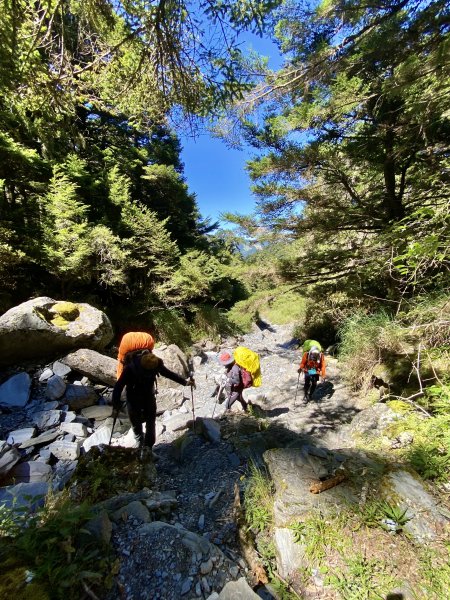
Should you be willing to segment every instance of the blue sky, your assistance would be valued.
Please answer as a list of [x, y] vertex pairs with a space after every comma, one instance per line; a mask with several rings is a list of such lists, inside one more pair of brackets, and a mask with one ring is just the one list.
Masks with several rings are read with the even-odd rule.
[[[251, 213], [254, 209], [255, 199], [250, 191], [251, 181], [245, 169], [245, 162], [254, 155], [254, 150], [250, 148], [240, 150], [228, 148], [224, 142], [205, 132], [194, 139], [180, 135], [183, 148], [181, 157], [185, 167], [184, 171], [189, 190], [196, 194], [198, 206], [203, 217], [210, 217], [214, 221], [219, 219], [220, 213], [229, 212], [244, 214]], [[248, 34], [245, 42], [242, 46], [242, 51], [250, 47], [262, 54], [269, 57], [269, 66], [274, 69], [280, 66], [280, 59], [277, 48], [270, 40], [259, 38], [255, 35]]]

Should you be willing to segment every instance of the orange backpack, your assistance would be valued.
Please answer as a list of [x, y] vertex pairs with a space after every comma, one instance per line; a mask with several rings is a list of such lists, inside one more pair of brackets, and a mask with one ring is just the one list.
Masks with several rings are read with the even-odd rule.
[[152, 350], [154, 346], [154, 339], [150, 334], [143, 332], [129, 332], [124, 335], [120, 343], [118, 352], [117, 375], [117, 379], [119, 379], [124, 367], [126, 355], [130, 352], [145, 349]]

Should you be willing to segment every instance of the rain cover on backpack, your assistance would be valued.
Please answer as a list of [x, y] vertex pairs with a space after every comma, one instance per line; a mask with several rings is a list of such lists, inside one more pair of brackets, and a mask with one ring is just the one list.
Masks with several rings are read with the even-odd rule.
[[319, 351], [322, 351], [322, 347], [320, 343], [314, 340], [310, 339], [307, 340], [306, 339], [302, 346], [303, 350], [303, 352], [309, 352], [313, 346], [317, 347]]
[[235, 349], [233, 353], [236, 364], [237, 364], [247, 370], [251, 375], [254, 387], [258, 387], [261, 385], [262, 381], [259, 356], [257, 353], [247, 348], [240, 346]]

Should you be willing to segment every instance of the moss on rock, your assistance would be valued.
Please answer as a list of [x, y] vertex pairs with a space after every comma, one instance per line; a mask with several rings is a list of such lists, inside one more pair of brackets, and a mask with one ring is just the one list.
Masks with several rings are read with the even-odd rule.
[[63, 301], [58, 303], [54, 304], [50, 312], [62, 318], [66, 321], [70, 322], [75, 320], [79, 316], [80, 312], [79, 307], [75, 303]]

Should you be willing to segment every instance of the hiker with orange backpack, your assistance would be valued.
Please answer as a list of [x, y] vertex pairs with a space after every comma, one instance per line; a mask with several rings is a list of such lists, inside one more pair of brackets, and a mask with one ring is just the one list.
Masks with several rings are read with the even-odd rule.
[[324, 382], [326, 375], [326, 364], [325, 357], [318, 342], [312, 341], [311, 345], [306, 343], [310, 340], [306, 341], [302, 349], [306, 350], [303, 354], [298, 373], [304, 373], [304, 402], [311, 400], [320, 376]]
[[[166, 368], [160, 358], [153, 354], [154, 341], [152, 336], [144, 332], [131, 332], [124, 335], [119, 347], [118, 379], [114, 387], [112, 399], [115, 413], [119, 412], [121, 405], [121, 397], [122, 391], [126, 386], [126, 391], [128, 414], [134, 434], [141, 448], [152, 448], [156, 439], [155, 425], [156, 421], [156, 377], [161, 375], [181, 385], [189, 385], [195, 388], [195, 380], [191, 377], [186, 379]], [[146, 429], [144, 438], [142, 423], [146, 422]]]

